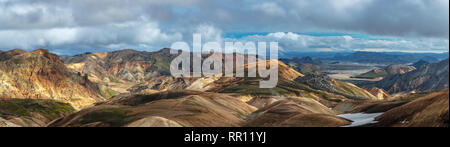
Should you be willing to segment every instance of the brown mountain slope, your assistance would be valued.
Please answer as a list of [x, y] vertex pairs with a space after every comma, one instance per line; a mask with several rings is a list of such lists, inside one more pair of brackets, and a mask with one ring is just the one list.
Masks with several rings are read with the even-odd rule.
[[298, 77], [298, 78], [294, 80], [299, 83], [305, 84], [315, 89], [323, 90], [325, 91], [342, 95], [350, 99], [377, 99], [377, 98], [367, 91], [361, 88], [360, 88], [353, 84], [345, 82], [335, 80], [326, 75], [322, 74], [308, 74], [302, 77]]
[[90, 82], [87, 77], [72, 72], [66, 68], [62, 61], [60, 61], [57, 55], [49, 53], [49, 51], [44, 49], [40, 49], [30, 52], [22, 52], [0, 61], [0, 97], [5, 98], [17, 98], [52, 99], [70, 103], [77, 107], [83, 107], [104, 99], [100, 95], [99, 87], [94, 83]]
[[335, 112], [318, 102], [314, 100], [309, 98], [291, 97], [273, 102], [273, 103], [257, 110], [247, 117], [247, 122], [245, 126], [260, 127], [273, 127], [277, 126], [282, 127], [333, 127], [347, 125], [351, 123], [348, 120], [335, 116]]
[[64, 103], [59, 102], [54, 100], [47, 100], [25, 99], [0, 99], [0, 127], [41, 127], [45, 126], [53, 120], [61, 117], [66, 116], [76, 111], [70, 104]]
[[170, 54], [170, 49], [165, 49], [155, 52], [138, 51], [129, 49], [121, 50], [111, 52], [97, 53], [89, 53], [78, 55], [73, 57], [65, 58], [64, 61], [68, 68], [69, 68], [87, 75], [96, 82], [137, 82], [161, 75], [170, 75], [169, 66], [172, 59], [177, 56]]
[[447, 89], [441, 91], [432, 93], [421, 97], [401, 106], [392, 109], [375, 118], [378, 122], [372, 126], [378, 126], [413, 127], [449, 127], [449, 90]]
[[382, 89], [374, 87], [364, 87], [366, 88], [362, 88], [368, 91], [370, 93], [378, 98], [378, 100], [384, 100], [388, 99], [392, 97], [389, 93]]
[[415, 70], [408, 72], [404, 74], [400, 74], [389, 76], [380, 81], [379, 81], [374, 84], [368, 86], [376, 87], [381, 88], [387, 91], [392, 94], [400, 92], [419, 91], [436, 90], [441, 90], [449, 87], [449, 58], [438, 63], [435, 63], [422, 66]]
[[[171, 49], [165, 48], [155, 52], [138, 51], [129, 49], [102, 53], [88, 53], [79, 55], [72, 57], [65, 57], [64, 61], [68, 68], [83, 74], [87, 74], [89, 78], [98, 83], [115, 91], [122, 93], [128, 93], [127, 88], [133, 92], [138, 92], [141, 90], [147, 91], [160, 90], [169, 90], [174, 88], [186, 88], [190, 84], [180, 85], [184, 83], [178, 83], [181, 78], [175, 78], [171, 77], [169, 68], [171, 61], [179, 55], [170, 54]], [[238, 54], [232, 54], [232, 56], [226, 56], [231, 54], [222, 54], [222, 60], [223, 62], [230, 57], [234, 60], [236, 56], [243, 57], [245, 64], [249, 58], [255, 58], [255, 56]], [[200, 58], [203, 60], [208, 57], [212, 57], [210, 53], [203, 53]], [[179, 86], [173, 86], [171, 82], [175, 82], [174, 84]], [[196, 84], [205, 82], [198, 81]], [[197, 78], [189, 79], [191, 81]], [[201, 77], [200, 80], [204, 80]]]
[[49, 126], [125, 126], [150, 127], [173, 126], [217, 127], [218, 126], [240, 126], [245, 123], [244, 118], [257, 109], [243, 102], [236, 98], [221, 94], [195, 91], [183, 90], [185, 91], [169, 91], [147, 95], [133, 95], [122, 97], [116, 97], [105, 103], [97, 106], [85, 109], [66, 117], [56, 121]]
[[383, 77], [399, 74], [404, 74], [408, 72], [412, 71], [416, 69], [416, 67], [412, 66], [405, 65], [399, 64], [394, 64], [380, 69], [381, 68], [374, 69], [368, 72], [358, 75], [354, 76], [357, 78], [366, 78], [370, 79], [379, 78], [385, 78]]
[[[164, 90], [175, 90], [186, 89], [203, 91], [207, 91], [216, 92], [221, 90], [229, 86], [235, 85], [239, 83], [252, 80], [257, 82], [262, 78], [250, 78], [246, 77], [242, 78], [238, 77], [221, 77], [217, 76], [211, 77], [204, 77], [194, 78], [190, 77], [180, 78], [175, 78], [171, 76], [161, 76], [146, 81], [146, 82], [134, 86], [129, 90], [135, 93], [141, 93], [145, 91], [149, 91], [153, 90], [157, 91]], [[283, 63], [279, 61], [275, 61], [278, 65], [278, 70], [279, 78], [286, 79], [294, 79], [300, 76], [303, 76], [303, 74], [297, 72]], [[256, 63], [251, 63], [243, 65], [246, 72], [250, 68], [257, 68]], [[266, 61], [269, 63], [269, 60]]]
[[[168, 76], [158, 77], [130, 88], [133, 93], [151, 93], [163, 90], [186, 89], [211, 92], [224, 93], [245, 99], [249, 100], [254, 97], [269, 96], [296, 96], [312, 98], [322, 102], [328, 105], [334, 105], [335, 101], [339, 101], [347, 99], [344, 95], [329, 92], [312, 88], [307, 85], [293, 81], [292, 79], [303, 76], [302, 74], [290, 68], [281, 62], [276, 61], [279, 67], [279, 77], [278, 84], [275, 88], [267, 89], [259, 88], [259, 82], [263, 78], [255, 77], [218, 77], [186, 78], [175, 78]], [[364, 90], [348, 84], [344, 83], [342, 84], [338, 84], [341, 89], [358, 94], [368, 94], [365, 96], [370, 96], [371, 94]], [[245, 64], [245, 70], [248, 71], [248, 68], [256, 68], [255, 64]]]

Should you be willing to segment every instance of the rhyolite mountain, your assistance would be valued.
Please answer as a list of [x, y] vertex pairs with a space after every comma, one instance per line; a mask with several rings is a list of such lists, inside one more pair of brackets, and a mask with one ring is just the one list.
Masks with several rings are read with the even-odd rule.
[[[265, 89], [259, 88], [259, 83], [263, 78], [253, 77], [195, 77], [190, 77], [176, 78], [169, 75], [161, 74], [160, 71], [154, 71], [152, 67], [161, 63], [157, 62], [143, 66], [138, 66], [142, 63], [149, 63], [154, 62], [154, 58], [164, 59], [164, 61], [175, 58], [172, 56], [168, 56], [170, 49], [165, 49], [155, 52], [145, 52], [129, 50], [103, 53], [90, 53], [86, 55], [80, 55], [82, 60], [73, 60], [80, 57], [65, 58], [68, 67], [74, 70], [93, 76], [91, 79], [98, 79], [99, 76], [91, 75], [92, 70], [89, 65], [93, 64], [94, 69], [99, 69], [94, 71], [102, 71], [93, 74], [101, 75], [104, 80], [99, 80], [99, 84], [107, 82], [106, 86], [117, 85], [129, 85], [119, 87], [123, 90], [122, 94], [127, 92], [145, 94], [168, 90], [181, 90], [183, 89], [232, 94], [236, 96], [248, 99], [257, 96], [267, 96], [292, 95], [315, 98], [325, 100], [337, 100], [350, 98], [365, 99], [375, 99], [377, 98], [365, 90], [348, 83], [335, 81], [337, 87], [341, 92], [321, 90], [316, 89], [304, 84], [293, 81], [295, 79], [304, 75], [277, 60], [279, 71], [279, 79], [277, 87], [270, 89]], [[121, 64], [134, 66], [120, 66], [123, 72], [115, 72], [118, 70], [108, 70], [109, 65], [117, 65], [110, 63], [120, 61]], [[244, 68], [246, 72], [250, 68], [256, 68], [256, 63], [248, 63], [248, 58], [257, 58], [254, 56], [245, 56], [245, 61]], [[130, 54], [131, 57], [138, 56], [138, 59], [123, 58], [117, 58], [111, 61], [105, 59], [113, 57], [124, 57], [123, 53]], [[127, 73], [133, 71], [125, 75], [130, 75], [130, 81], [119, 73]], [[204, 53], [202, 58], [208, 57], [210, 54]], [[316, 60], [305, 60], [306, 61], [312, 61], [316, 62]], [[98, 58], [98, 54], [104, 55]], [[135, 65], [142, 68], [134, 68]], [[238, 54], [233, 55], [233, 57], [237, 56]], [[117, 88], [112, 87], [115, 91]], [[225, 53], [221, 56], [225, 57]], [[134, 61], [139, 59], [139, 62]]]
[[137, 51], [129, 49], [100, 53], [88, 53], [64, 58], [65, 65], [70, 68], [83, 74], [87, 74], [93, 81], [116, 82], [124, 81], [127, 82], [137, 82], [150, 79], [162, 75], [170, 75], [170, 63], [177, 55], [170, 54], [170, 49], [166, 48], [156, 52]]
[[263, 107], [252, 113], [246, 118], [247, 122], [244, 126], [249, 127], [335, 127], [347, 125], [351, 124], [350, 121], [336, 116], [337, 112], [330, 109], [316, 100], [310, 98], [296, 97], [279, 98], [275, 97], [258, 97], [252, 99], [252, 102], [259, 101], [266, 101]]
[[296, 82], [300, 83], [305, 84], [312, 88], [329, 92], [344, 96], [344, 97], [352, 99], [377, 99], [376, 97], [367, 91], [353, 84], [336, 80], [335, 80], [324, 74], [306, 74], [305, 76], [296, 78], [295, 81]]
[[374, 119], [378, 122], [377, 123], [368, 125], [377, 127], [381, 126], [385, 127], [389, 126], [390, 127], [449, 127], [449, 89], [443, 90], [427, 94], [413, 100], [403, 105], [394, 108], [387, 111]]
[[[448, 115], [448, 88], [446, 97], [435, 100], [416, 97], [433, 97], [433, 93], [406, 93], [401, 97], [388, 95], [389, 90], [370, 87], [361, 88], [350, 83], [339, 81], [322, 74], [312, 73], [304, 74], [278, 60], [268, 60], [264, 62], [275, 62], [279, 65], [277, 86], [270, 89], [259, 88], [259, 81], [268, 79], [261, 77], [189, 77], [175, 78], [170, 75], [168, 65], [178, 55], [170, 55], [170, 48], [154, 52], [137, 51], [129, 49], [102, 53], [88, 53], [70, 57], [59, 57], [41, 49], [30, 52], [15, 50], [0, 52], [0, 75], [3, 80], [2, 92], [19, 93], [26, 91], [35, 95], [54, 96], [38, 98], [55, 100], [15, 99], [8, 98], [0, 102], [0, 126], [44, 126], [85, 127], [89, 126], [102, 127], [120, 126], [131, 127], [183, 127], [251, 126], [316, 127], [330, 126], [334, 127], [349, 125], [354, 122], [336, 115], [342, 113], [372, 113], [385, 112], [389, 115], [377, 118], [380, 122], [375, 126], [393, 126], [405, 119], [412, 123], [405, 126], [430, 126], [423, 122], [432, 121], [433, 126], [448, 126], [448, 120], [441, 119]], [[448, 82], [444, 75], [448, 76], [448, 60], [441, 65], [429, 64], [408, 72], [400, 68], [390, 69], [402, 76], [420, 71], [419, 81], [431, 80], [435, 85], [431, 90], [438, 90], [442, 80]], [[245, 73], [258, 66], [256, 62], [244, 63]], [[307, 64], [320, 64], [311, 58], [304, 58], [300, 60]], [[84, 107], [77, 113], [71, 105]], [[207, 53], [203, 53], [202, 59], [211, 56]], [[429, 108], [420, 103], [431, 104]], [[26, 88], [22, 92], [14, 89]], [[72, 91], [72, 95], [67, 93], [68, 88]], [[423, 90], [415, 87], [416, 92]], [[9, 86], [12, 82], [15, 87]], [[30, 95], [24, 95], [24, 99]]]
[[67, 127], [107, 127], [111, 126], [138, 127], [211, 127], [226, 126], [230, 127], [249, 126], [283, 126], [287, 127], [336, 126], [341, 126], [351, 124], [349, 120], [336, 116], [337, 112], [328, 108], [328, 107], [313, 99], [300, 97], [288, 97], [286, 98], [278, 97], [272, 102], [258, 109], [251, 104], [234, 97], [223, 94], [185, 90], [175, 90], [162, 92], [146, 95], [127, 95], [113, 98], [105, 102], [94, 107], [88, 108], [54, 121], [48, 126]]
[[389, 76], [384, 78], [383, 80], [379, 81], [372, 85], [373, 86], [381, 88], [391, 93], [403, 92], [416, 91], [439, 90], [443, 89], [448, 88], [449, 84], [449, 58], [438, 63], [434, 63], [422, 66], [417, 69], [407, 73], [403, 74], [398, 74]]
[[69, 103], [79, 108], [104, 100], [100, 93], [100, 88], [94, 83], [89, 80], [88, 77], [82, 74], [73, 72], [68, 69], [58, 56], [49, 52], [48, 50], [40, 49], [29, 52], [26, 52], [18, 49], [0, 53], [2, 58], [0, 60], [0, 98], [15, 98], [48, 99], [53, 99]]
[[121, 97], [115, 97], [108, 101], [94, 107], [88, 108], [63, 118], [54, 121], [50, 126], [60, 126], [65, 127], [69, 126], [78, 127], [83, 127], [87, 126], [92, 127], [116, 127], [120, 126], [135, 127], [179, 127], [183, 126], [188, 127], [237, 127], [245, 124], [245, 117], [256, 110], [256, 108], [243, 102], [237, 98], [221, 94], [195, 91], [185, 90], [180, 91], [169, 91], [146, 95], [129, 95]]
[[[258, 77], [219, 77], [181, 78], [176, 78], [169, 76], [158, 77], [148, 81], [136, 85], [129, 89], [133, 93], [140, 93], [144, 94], [148, 93], [157, 92], [163, 90], [178, 90], [185, 89], [203, 91], [229, 94], [247, 100], [254, 97], [267, 96], [294, 96], [307, 97], [325, 101], [338, 101], [346, 99], [377, 99], [377, 98], [365, 90], [349, 83], [328, 79], [329, 82], [333, 85], [333, 89], [320, 89], [320, 87], [314, 87], [315, 84], [298, 82], [295, 80], [304, 76], [304, 75], [296, 71], [283, 63], [279, 61], [272, 61], [278, 63], [278, 83], [276, 87], [269, 89], [259, 88], [259, 82], [266, 79]], [[245, 71], [257, 67], [255, 63], [244, 64], [245, 68]]]
[[383, 78], [387, 76], [399, 74], [403, 74], [414, 70], [417, 68], [415, 66], [411, 66], [400, 64], [392, 64], [394, 65], [390, 65], [383, 68], [377, 68], [362, 74], [354, 76], [356, 78], [365, 78], [372, 79], [379, 78]]

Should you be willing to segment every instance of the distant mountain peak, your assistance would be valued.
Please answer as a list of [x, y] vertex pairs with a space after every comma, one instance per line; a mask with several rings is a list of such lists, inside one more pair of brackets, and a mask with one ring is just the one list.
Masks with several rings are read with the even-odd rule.
[[430, 63], [422, 59], [412, 64], [412, 66], [413, 66], [417, 68], [419, 68], [421, 66], [425, 65], [430, 64]]

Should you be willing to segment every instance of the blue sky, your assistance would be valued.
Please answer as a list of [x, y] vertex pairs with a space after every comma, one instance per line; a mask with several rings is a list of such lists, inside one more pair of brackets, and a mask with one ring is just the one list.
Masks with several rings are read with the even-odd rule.
[[177, 41], [192, 42], [192, 33], [198, 33], [202, 35], [204, 41], [277, 41], [283, 51], [328, 52], [335, 52], [363, 50], [367, 51], [418, 52], [448, 52], [449, 47], [449, 0], [303, 0], [226, 0], [138, 0], [134, 1], [110, 0], [0, 0], [0, 45], [0, 49], [5, 50], [20, 48], [27, 50], [31, 50], [39, 48], [47, 48], [56, 53], [66, 55], [87, 52], [101, 52], [129, 48], [140, 50], [153, 51], [166, 47]]

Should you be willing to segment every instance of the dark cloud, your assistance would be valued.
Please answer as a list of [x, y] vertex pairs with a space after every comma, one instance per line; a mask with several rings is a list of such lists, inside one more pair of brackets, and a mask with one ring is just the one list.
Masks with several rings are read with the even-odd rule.
[[[170, 46], [170, 41], [183, 40], [190, 41], [193, 32], [207, 34], [210, 40], [224, 40], [219, 36], [226, 32], [334, 32], [357, 33], [395, 37], [397, 41], [406, 40], [426, 40], [430, 42], [419, 41], [421, 45], [413, 41], [413, 45], [435, 49], [448, 48], [449, 26], [449, 0], [281, 0], [277, 1], [265, 0], [139, 0], [131, 1], [111, 0], [0, 0], [0, 44], [0, 48], [34, 48], [38, 47], [61, 48], [105, 48], [109, 49], [128, 48], [137, 48], [141, 49], [158, 48]], [[315, 47], [328, 47], [338, 49], [353, 49], [361, 47], [390, 47], [382, 45], [390, 42], [378, 41], [379, 45], [365, 41], [352, 41], [353, 45], [337, 44], [342, 38], [331, 38], [314, 39], [316, 44], [306, 48]], [[298, 49], [302, 46], [295, 42], [285, 42], [285, 49]], [[412, 46], [398, 48], [412, 49]]]

